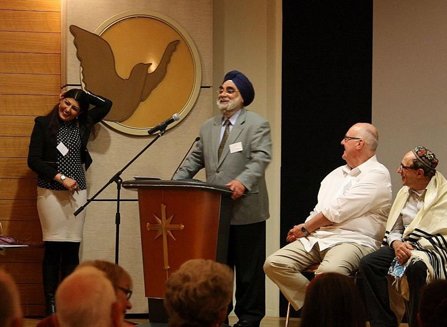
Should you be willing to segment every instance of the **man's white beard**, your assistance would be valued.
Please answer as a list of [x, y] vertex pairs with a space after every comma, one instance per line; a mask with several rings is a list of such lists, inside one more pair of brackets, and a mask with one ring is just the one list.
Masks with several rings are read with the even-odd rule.
[[242, 107], [240, 101], [236, 101], [239, 99], [233, 99], [231, 100], [230, 100], [226, 103], [222, 103], [218, 100], [216, 101], [218, 109], [222, 112], [221, 113], [231, 112], [236, 110]]

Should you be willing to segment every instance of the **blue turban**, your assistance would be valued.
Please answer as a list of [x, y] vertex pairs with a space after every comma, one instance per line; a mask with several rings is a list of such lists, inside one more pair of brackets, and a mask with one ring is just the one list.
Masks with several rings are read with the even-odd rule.
[[241, 95], [244, 102], [244, 106], [247, 106], [252, 103], [253, 99], [254, 99], [255, 93], [253, 86], [249, 79], [242, 73], [236, 70], [235, 70], [228, 72], [225, 76], [223, 82], [230, 80], [236, 85]]

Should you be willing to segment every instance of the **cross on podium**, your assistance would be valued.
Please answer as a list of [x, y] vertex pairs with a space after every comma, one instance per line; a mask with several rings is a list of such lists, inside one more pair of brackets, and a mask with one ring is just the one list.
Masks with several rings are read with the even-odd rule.
[[169, 263], [168, 239], [168, 235], [174, 240], [176, 240], [174, 236], [171, 231], [176, 230], [184, 230], [184, 224], [170, 224], [175, 215], [171, 215], [168, 219], [166, 216], [166, 205], [162, 203], [161, 206], [161, 218], [154, 214], [153, 215], [156, 220], [157, 220], [158, 224], [147, 223], [145, 228], [149, 231], [158, 231], [154, 238], [156, 239], [162, 236], [163, 246], [163, 260], [164, 266], [163, 266], [167, 273], [170, 268]]

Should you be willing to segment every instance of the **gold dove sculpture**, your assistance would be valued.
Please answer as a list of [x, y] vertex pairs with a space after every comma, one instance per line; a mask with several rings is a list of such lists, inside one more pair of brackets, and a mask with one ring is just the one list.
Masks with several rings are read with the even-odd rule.
[[105, 118], [105, 120], [117, 122], [122, 122], [129, 118], [134, 112], [140, 103], [148, 98], [151, 93], [162, 81], [166, 75], [169, 62], [180, 40], [174, 40], [168, 44], [157, 67], [153, 72], [149, 73], [148, 69], [153, 63], [137, 63], [132, 69], [127, 79], [120, 77], [116, 71], [114, 54], [108, 42], [100, 36], [72, 24], [69, 28], [74, 38], [74, 44], [77, 50], [76, 54], [81, 64], [82, 72], [82, 80], [86, 88], [94, 93], [104, 96], [112, 101], [113, 105], [111, 110]]

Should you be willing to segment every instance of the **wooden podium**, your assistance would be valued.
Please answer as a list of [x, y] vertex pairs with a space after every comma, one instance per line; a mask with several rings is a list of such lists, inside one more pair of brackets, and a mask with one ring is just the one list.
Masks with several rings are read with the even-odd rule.
[[190, 259], [197, 258], [210, 259], [225, 263], [227, 256], [227, 248], [229, 233], [231, 206], [230, 192], [227, 188], [192, 180], [178, 181], [171, 181], [144, 179], [138, 179], [123, 182], [123, 188], [138, 189], [139, 207], [145, 289], [145, 294], [149, 302], [149, 321], [154, 322], [166, 322], [167, 318], [163, 308], [163, 301], [165, 290], [165, 283], [170, 274], [179, 268], [182, 263]]

